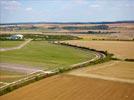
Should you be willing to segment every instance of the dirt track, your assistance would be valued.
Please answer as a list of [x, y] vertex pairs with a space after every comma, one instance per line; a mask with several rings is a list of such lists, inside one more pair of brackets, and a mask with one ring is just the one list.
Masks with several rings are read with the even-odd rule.
[[30, 42], [31, 42], [32, 39], [29, 39], [20, 45], [16, 47], [6, 48], [0, 48], [0, 51], [7, 51], [11, 50], [20, 49], [26, 45]]
[[7, 94], [0, 97], [1, 100], [133, 100], [134, 96], [133, 94], [134, 92], [134, 85], [130, 84], [115, 82], [102, 80], [98, 79], [94, 79], [90, 78], [80, 77], [69, 75], [58, 75], [51, 77], [37, 82], [26, 86], [16, 90], [12, 92]]

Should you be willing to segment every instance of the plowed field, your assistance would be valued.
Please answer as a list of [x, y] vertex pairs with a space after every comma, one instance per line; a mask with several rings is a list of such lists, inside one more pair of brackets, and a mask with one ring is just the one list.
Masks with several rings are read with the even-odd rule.
[[133, 94], [134, 92], [134, 85], [132, 84], [123, 83], [117, 82], [108, 81], [97, 79], [88, 78], [84, 77], [80, 77], [69, 75], [57, 75], [37, 82], [21, 88], [0, 97], [1, 100], [133, 100], [134, 96]]

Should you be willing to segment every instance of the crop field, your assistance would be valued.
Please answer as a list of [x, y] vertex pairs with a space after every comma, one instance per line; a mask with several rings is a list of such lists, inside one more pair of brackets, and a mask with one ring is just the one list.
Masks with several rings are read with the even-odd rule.
[[128, 82], [129, 84], [129, 82], [134, 83], [134, 62], [117, 61], [110, 61], [112, 62], [102, 63], [104, 64], [99, 64], [97, 65], [84, 68], [82, 68], [75, 70], [69, 72], [68, 74], [74, 75], [87, 77], [91, 78], [95, 78], [108, 80]]
[[119, 78], [126, 79], [134, 80], [134, 62], [127, 62], [123, 61], [125, 62], [121, 61], [114, 61], [111, 65], [107, 64], [107, 67], [100, 69], [94, 70], [93, 72], [91, 71], [87, 71], [87, 73], [96, 74], [109, 77], [115, 77]]
[[16, 50], [0, 52], [0, 61], [3, 63], [13, 63], [32, 66], [41, 68], [46, 70], [47, 69], [51, 69], [59, 67], [68, 67], [70, 65], [81, 62], [88, 60], [89, 60], [95, 57], [95, 54], [93, 52], [85, 51], [78, 49], [68, 47], [59, 45], [52, 44], [44, 41], [32, 41], [24, 47], [18, 50]]
[[71, 41], [66, 41], [66, 42], [71, 44], [83, 46], [99, 50], [107, 51], [111, 53], [115, 54], [115, 56], [121, 58], [126, 59], [124, 58], [129, 58], [133, 59], [134, 57], [134, 52], [131, 50], [134, 50], [134, 42], [126, 41], [85, 41], [77, 40], [73, 40]]
[[7, 94], [0, 97], [1, 100], [42, 100], [42, 98], [45, 100], [93, 100], [91, 99], [96, 100], [133, 100], [134, 97], [133, 92], [134, 92], [134, 88], [133, 84], [128, 84], [115, 82], [98, 79], [89, 78], [70, 75], [60, 74], [62, 75], [58, 75], [51, 77], [45, 79], [34, 83], [16, 90], [12, 92]]
[[0, 48], [7, 48], [14, 47], [18, 46], [24, 42], [25, 41], [0, 41]]

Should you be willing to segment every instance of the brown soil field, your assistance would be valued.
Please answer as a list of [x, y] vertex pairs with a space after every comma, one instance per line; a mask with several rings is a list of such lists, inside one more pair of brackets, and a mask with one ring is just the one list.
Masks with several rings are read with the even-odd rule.
[[77, 40], [74, 40], [70, 41], [65, 41], [68, 43], [76, 45], [83, 46], [99, 50], [107, 51], [106, 50], [111, 53], [115, 54], [115, 56], [123, 59], [126, 58], [130, 58], [134, 59], [134, 51], [133, 53], [134, 47], [134, 42], [132, 41], [133, 42], [127, 41], [85, 41]]
[[0, 100], [133, 100], [134, 96], [133, 94], [134, 92], [134, 86], [133, 84], [129, 84], [117, 82], [108, 81], [104, 80], [88, 78], [84, 77], [77, 77], [77, 76], [61, 74], [62, 75], [56, 75], [34, 83], [21, 88], [0, 97]]
[[93, 78], [108, 80], [123, 82], [130, 83], [134, 83], [134, 62], [117, 61], [116, 61], [109, 61], [111, 62], [102, 63], [104, 64], [99, 64], [92, 66], [82, 68], [78, 69], [68, 72], [68, 74], [79, 76], [81, 76]]

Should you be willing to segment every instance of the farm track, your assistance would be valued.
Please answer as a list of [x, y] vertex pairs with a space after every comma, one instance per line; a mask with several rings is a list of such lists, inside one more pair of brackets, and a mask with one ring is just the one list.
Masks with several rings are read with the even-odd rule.
[[12, 50], [21, 49], [22, 48], [30, 42], [31, 42], [32, 39], [29, 39], [25, 41], [25, 42], [20, 45], [16, 47], [6, 48], [0, 48], [0, 51], [8, 51]]

